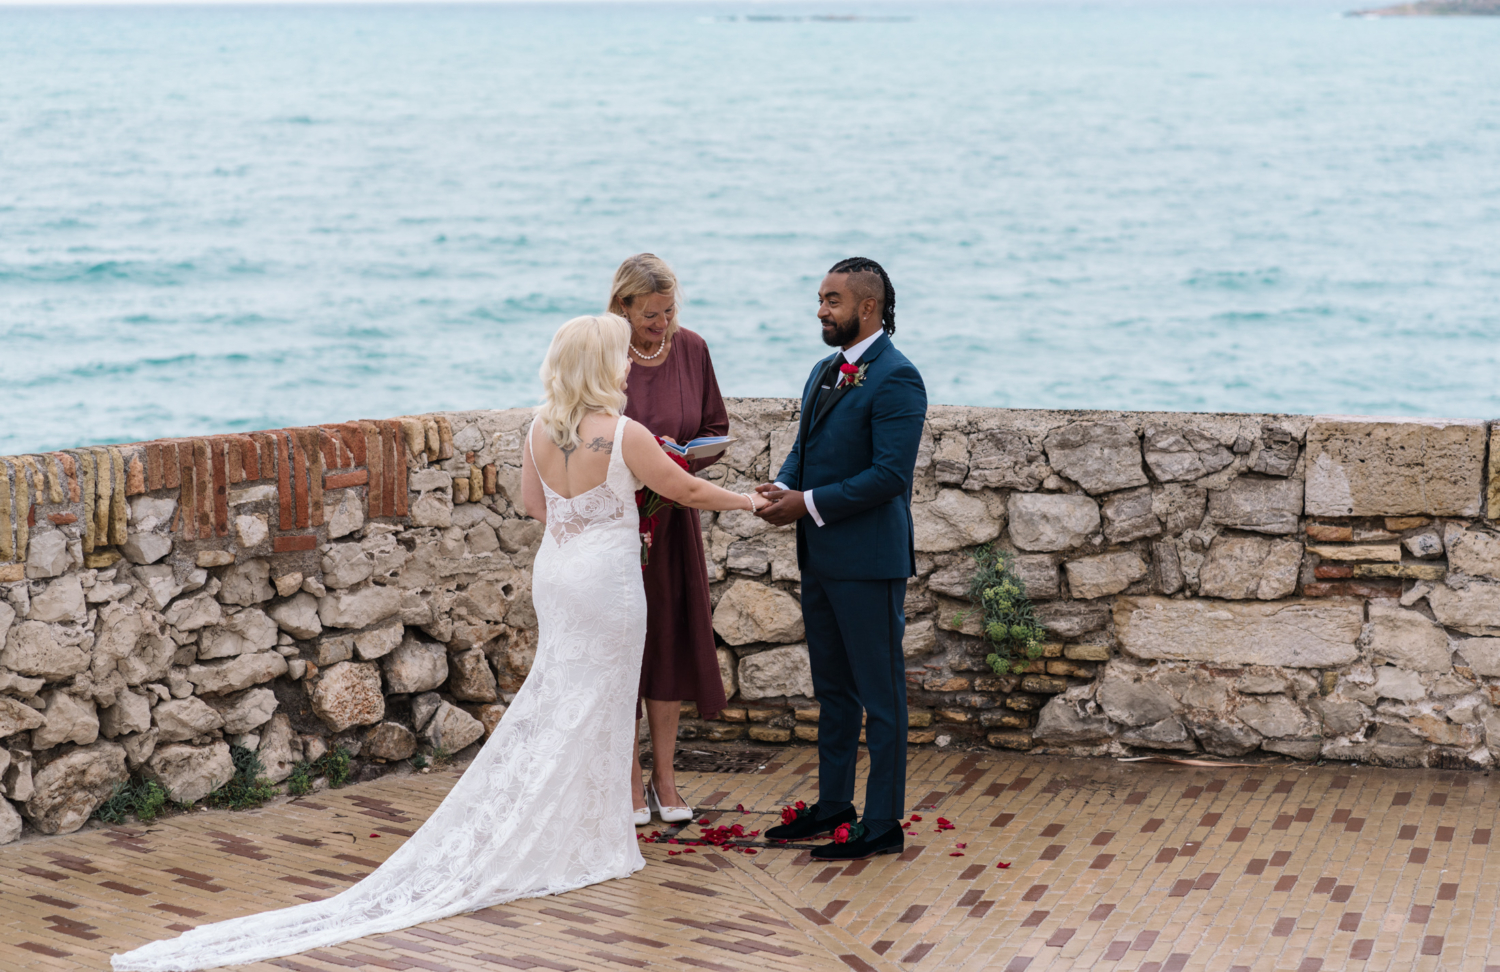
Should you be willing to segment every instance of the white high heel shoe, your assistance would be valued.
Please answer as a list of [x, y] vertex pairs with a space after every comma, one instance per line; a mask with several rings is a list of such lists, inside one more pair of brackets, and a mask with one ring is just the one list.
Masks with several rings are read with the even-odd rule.
[[695, 815], [693, 808], [685, 806], [662, 806], [653, 782], [649, 782], [647, 789], [648, 808], [657, 814], [664, 823], [679, 823], [691, 821]]
[[649, 825], [652, 820], [652, 813], [649, 802], [647, 808], [633, 808], [633, 826], [640, 827]]

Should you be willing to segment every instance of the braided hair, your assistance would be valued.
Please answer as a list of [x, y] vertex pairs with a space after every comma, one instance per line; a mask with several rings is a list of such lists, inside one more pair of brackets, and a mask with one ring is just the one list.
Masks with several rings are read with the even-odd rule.
[[895, 310], [896, 296], [888, 275], [881, 265], [872, 259], [861, 257], [854, 257], [839, 261], [827, 272], [845, 274], [869, 274], [877, 276], [883, 290], [881, 297], [881, 316], [882, 328], [887, 335], [893, 335], [895, 330]]

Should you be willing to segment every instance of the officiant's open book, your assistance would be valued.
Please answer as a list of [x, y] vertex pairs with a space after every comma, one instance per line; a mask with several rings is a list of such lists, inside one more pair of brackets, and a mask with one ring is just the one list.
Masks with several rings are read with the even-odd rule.
[[680, 444], [668, 441], [662, 443], [664, 447], [671, 450], [688, 459], [699, 459], [718, 455], [725, 451], [736, 439], [728, 436], [711, 436], [696, 438], [686, 443]]

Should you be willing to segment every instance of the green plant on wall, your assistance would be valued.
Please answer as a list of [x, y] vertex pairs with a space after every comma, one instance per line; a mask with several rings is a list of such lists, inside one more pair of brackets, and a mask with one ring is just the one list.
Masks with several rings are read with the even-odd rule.
[[258, 806], [277, 795], [278, 791], [274, 784], [262, 776], [264, 769], [256, 752], [240, 746], [230, 746], [230, 752], [234, 767], [234, 773], [230, 780], [210, 794], [205, 801], [212, 806], [231, 809], [243, 809]]
[[154, 780], [145, 780], [135, 776], [127, 782], [116, 784], [111, 795], [94, 813], [97, 818], [109, 824], [122, 824], [130, 814], [143, 823], [151, 822], [162, 812], [167, 800], [167, 792]]
[[313, 790], [315, 777], [325, 777], [330, 787], [338, 788], [346, 784], [352, 776], [352, 760], [349, 751], [341, 746], [328, 751], [313, 762], [302, 761], [295, 764], [285, 783], [288, 794], [294, 797], [305, 795]]
[[[975, 549], [971, 555], [976, 563], [976, 571], [971, 583], [968, 596], [981, 616], [982, 636], [991, 650], [985, 659], [996, 674], [1008, 674], [1017, 661], [1041, 658], [1044, 633], [1036, 621], [1032, 605], [1026, 593], [1024, 581], [1015, 573], [1005, 552], [987, 544]], [[955, 617], [955, 622], [961, 624], [967, 613]]]
[[305, 761], [301, 761], [294, 765], [291, 772], [286, 781], [287, 793], [292, 796], [302, 796], [312, 791], [313, 785], [313, 779], [311, 775], [311, 764]]
[[326, 777], [330, 786], [334, 788], [342, 787], [350, 780], [352, 773], [351, 753], [341, 745], [327, 752], [312, 764], [312, 771]]

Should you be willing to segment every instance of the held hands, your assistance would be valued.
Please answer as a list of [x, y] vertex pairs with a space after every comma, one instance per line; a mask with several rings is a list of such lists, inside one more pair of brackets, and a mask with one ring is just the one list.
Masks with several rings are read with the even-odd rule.
[[757, 509], [756, 515], [775, 526], [787, 525], [794, 522], [807, 514], [807, 509], [801, 491], [781, 489], [772, 483], [758, 485], [755, 491], [757, 495], [769, 501], [768, 505]]

